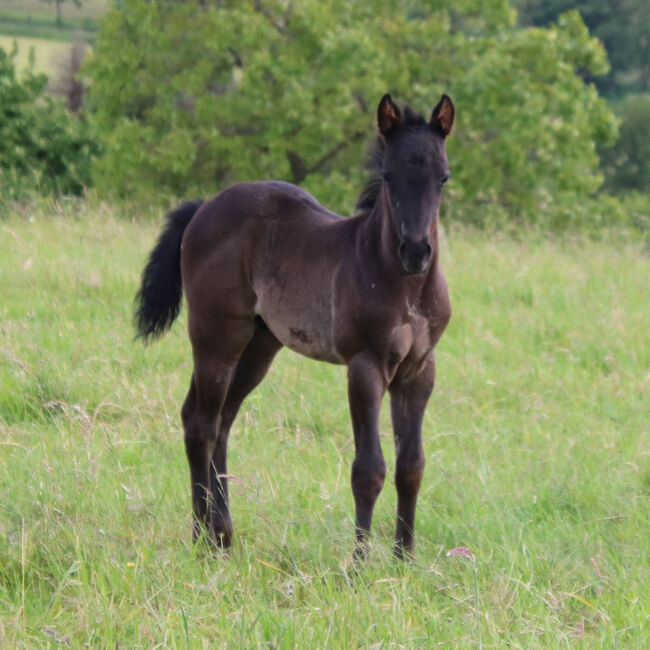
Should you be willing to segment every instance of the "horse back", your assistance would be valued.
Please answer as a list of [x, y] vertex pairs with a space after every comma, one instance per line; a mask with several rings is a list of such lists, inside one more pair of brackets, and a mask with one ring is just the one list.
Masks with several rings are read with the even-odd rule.
[[203, 205], [186, 230], [182, 244], [181, 267], [191, 326], [198, 318], [208, 323], [225, 314], [234, 318], [247, 319], [260, 316], [283, 344], [308, 356], [340, 362], [332, 344], [332, 279], [341, 258], [349, 247], [351, 221], [326, 210], [309, 193], [291, 184], [278, 181], [235, 184]]

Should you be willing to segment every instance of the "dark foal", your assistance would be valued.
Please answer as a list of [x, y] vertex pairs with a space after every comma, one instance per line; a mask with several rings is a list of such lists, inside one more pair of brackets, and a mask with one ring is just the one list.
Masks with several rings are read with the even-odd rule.
[[356, 450], [351, 479], [356, 508], [356, 558], [365, 558], [374, 505], [384, 483], [386, 468], [380, 443], [378, 420], [383, 394], [389, 391], [397, 457], [395, 479], [398, 498], [395, 552], [399, 557], [413, 552], [415, 507], [424, 466], [421, 429], [424, 411], [434, 386], [435, 366], [433, 350], [450, 319], [450, 303], [445, 278], [439, 263], [438, 218], [442, 189], [450, 174], [444, 144], [454, 122], [454, 105], [444, 94], [428, 121], [406, 108], [403, 113], [386, 94], [378, 106], [377, 180], [361, 196], [358, 215], [344, 219], [321, 206], [305, 191], [288, 183], [273, 181], [236, 184], [205, 203], [189, 202], [172, 212], [144, 271], [136, 302], [138, 334], [146, 339], [163, 334], [178, 314], [184, 289], [195, 368], [182, 413], [191, 476], [195, 539], [204, 530], [218, 546], [229, 547], [233, 535], [228, 503], [226, 456], [229, 431], [243, 400], [262, 380], [282, 345], [309, 357], [347, 366], [349, 399]]

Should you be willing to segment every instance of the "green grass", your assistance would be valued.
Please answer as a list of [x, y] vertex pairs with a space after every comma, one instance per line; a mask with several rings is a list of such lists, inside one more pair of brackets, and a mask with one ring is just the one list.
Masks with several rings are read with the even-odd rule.
[[[189, 483], [178, 413], [192, 371], [184, 315], [165, 339], [146, 349], [133, 341], [129, 312], [141, 269], [161, 222], [93, 203], [41, 207], [0, 222], [0, 647], [18, 647], [272, 647], [276, 648], [461, 647], [567, 648], [644, 648], [649, 635], [650, 479], [650, 316], [648, 286], [650, 259], [634, 244], [528, 236], [521, 241], [466, 231], [449, 232], [443, 254], [454, 306], [452, 321], [437, 350], [438, 383], [425, 420], [426, 471], [418, 507], [416, 562], [402, 565], [390, 559], [396, 496], [390, 479], [377, 503], [370, 562], [356, 579], [348, 571], [353, 539], [353, 512], [349, 478], [353, 447], [347, 408], [344, 369], [281, 353], [265, 382], [245, 403], [231, 441], [232, 504], [236, 539], [229, 558], [216, 558], [190, 543]], [[387, 409], [382, 413], [382, 435], [389, 468], [394, 459]], [[475, 561], [445, 555], [459, 544], [473, 549]]]

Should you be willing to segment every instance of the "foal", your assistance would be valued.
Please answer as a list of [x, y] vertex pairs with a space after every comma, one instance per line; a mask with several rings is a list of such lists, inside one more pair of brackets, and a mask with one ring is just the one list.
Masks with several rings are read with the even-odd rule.
[[150, 256], [136, 300], [136, 323], [139, 335], [147, 340], [162, 335], [179, 313], [183, 290], [186, 296], [189, 334], [193, 350], [194, 370], [182, 414], [191, 479], [195, 540], [204, 530], [218, 546], [230, 547], [233, 527], [229, 510], [226, 459], [229, 431], [243, 400], [262, 380], [282, 345], [309, 357], [347, 366], [348, 390], [355, 445], [351, 479], [356, 508], [356, 558], [365, 558], [374, 505], [384, 483], [386, 468], [380, 444], [378, 423], [381, 400], [389, 390], [396, 451], [395, 481], [398, 499], [394, 553], [399, 557], [413, 552], [415, 507], [424, 466], [421, 430], [424, 411], [434, 386], [435, 366], [433, 350], [450, 318], [450, 299], [439, 259], [438, 216], [443, 186], [450, 175], [444, 143], [454, 123], [455, 109], [448, 96], [443, 95], [428, 121], [407, 108], [402, 112], [387, 93], [378, 104], [378, 178], [361, 196], [358, 215], [346, 219], [329, 211], [299, 187], [280, 181], [239, 183], [206, 202], [188, 202], [169, 214], [167, 224]]

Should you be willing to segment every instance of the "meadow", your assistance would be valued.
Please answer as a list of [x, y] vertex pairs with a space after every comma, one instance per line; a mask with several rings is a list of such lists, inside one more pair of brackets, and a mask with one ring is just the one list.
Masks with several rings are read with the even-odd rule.
[[58, 71], [58, 67], [69, 54], [72, 44], [64, 42], [30, 37], [0, 35], [0, 47], [10, 54], [13, 50], [15, 44], [17, 51], [15, 62], [17, 72], [21, 74], [30, 68], [31, 60], [33, 55], [33, 72], [46, 74], [50, 77], [55, 77]]
[[39, 0], [0, 0], [0, 34], [35, 38], [66, 42], [77, 40], [93, 41], [98, 28], [98, 20], [107, 10], [109, 3], [105, 0], [85, 0], [77, 5], [72, 2], [62, 2], [60, 6], [61, 12], [61, 20], [57, 20], [56, 3]]
[[22, 74], [29, 66], [32, 55], [34, 60], [34, 72], [47, 74], [51, 79], [57, 77], [65, 60], [69, 55], [74, 42], [79, 41], [93, 42], [97, 32], [99, 18], [107, 11], [108, 3], [104, 0], [86, 0], [79, 6], [67, 2], [62, 4], [62, 23], [57, 25], [55, 6], [54, 2], [46, 3], [41, 0], [0, 0], [0, 48], [11, 53], [15, 44], [18, 50], [15, 62], [16, 70]]
[[[391, 647], [644, 648], [650, 635], [650, 315], [649, 300], [650, 256], [639, 244], [604, 234], [600, 239], [527, 233], [507, 237], [448, 227], [442, 253], [453, 301], [453, 319], [437, 350], [438, 382], [425, 419], [426, 468], [417, 513], [417, 557], [404, 564], [391, 559], [396, 494], [390, 477], [394, 456], [387, 403], [382, 414], [382, 439], [390, 474], [375, 510], [370, 561], [357, 575], [351, 569], [353, 506], [349, 480], [353, 450], [344, 368], [313, 362], [283, 350], [262, 386], [246, 400], [231, 437], [229, 464], [235, 542], [227, 558], [190, 542], [189, 480], [178, 413], [192, 372], [184, 314], [165, 338], [147, 349], [132, 339], [131, 308], [141, 269], [158, 233], [162, 217], [92, 202], [44, 204], [0, 220], [0, 647], [212, 648], [219, 647], [322, 648]], [[460, 545], [472, 550], [471, 558], [446, 554]]]

